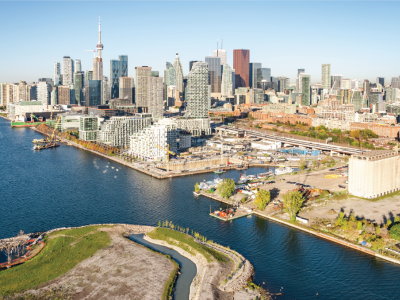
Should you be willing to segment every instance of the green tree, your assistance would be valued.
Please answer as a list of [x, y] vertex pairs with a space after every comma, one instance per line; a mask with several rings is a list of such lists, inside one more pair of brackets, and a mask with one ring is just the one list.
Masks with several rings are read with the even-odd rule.
[[375, 228], [377, 234], [380, 234], [381, 230], [379, 225], [378, 224]]
[[161, 221], [158, 221], [158, 227], [161, 227]]
[[400, 223], [400, 216], [396, 216], [394, 219], [394, 223]]
[[301, 159], [299, 165], [300, 170], [304, 170], [306, 168], [307, 164], [305, 160], [303, 159]]
[[238, 154], [239, 156], [243, 156], [244, 154], [244, 152], [243, 151], [239, 151]]
[[357, 224], [357, 230], [362, 230], [362, 226], [363, 228], [362, 224], [363, 225], [361, 221], [358, 221]]
[[287, 193], [283, 195], [284, 205], [284, 211], [289, 214], [289, 216], [292, 223], [296, 220], [296, 216], [299, 211], [301, 208], [304, 201], [303, 195], [298, 191], [288, 191]]
[[265, 190], [260, 189], [258, 192], [254, 203], [256, 207], [260, 210], [264, 210], [267, 205], [270, 201], [270, 192]]
[[199, 192], [200, 190], [199, 184], [197, 181], [194, 187], [195, 187], [195, 192]]
[[379, 237], [375, 238], [375, 239], [371, 241], [371, 249], [375, 251], [375, 250], [379, 250], [385, 248], [386, 245], [384, 241], [381, 237]]
[[235, 184], [234, 180], [230, 179], [223, 179], [223, 180], [218, 186], [218, 190], [220, 195], [225, 198], [229, 198], [234, 193], [235, 189]]
[[391, 226], [392, 222], [390, 219], [388, 219], [386, 225], [387, 229], [388, 228]]
[[395, 224], [390, 228], [389, 233], [391, 237], [392, 238], [396, 240], [400, 240], [400, 223], [396, 223], [398, 224]]

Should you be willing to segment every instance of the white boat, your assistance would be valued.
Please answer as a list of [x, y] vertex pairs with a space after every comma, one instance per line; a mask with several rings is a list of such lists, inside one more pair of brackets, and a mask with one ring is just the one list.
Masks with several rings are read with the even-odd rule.
[[193, 193], [195, 196], [199, 196], [201, 194], [198, 192], [193, 191]]
[[285, 167], [281, 168], [275, 169], [275, 175], [280, 175], [289, 173], [293, 172], [293, 168], [289, 167]]
[[272, 176], [275, 174], [271, 171], [264, 173], [259, 173], [257, 176], [258, 179], [262, 178], [266, 178], [270, 176]]
[[241, 184], [246, 183], [248, 180], [246, 175], [241, 174], [240, 179], [239, 177], [238, 183]]
[[214, 178], [214, 182], [217, 184], [221, 183], [223, 181], [224, 180], [220, 178], [216, 178], [215, 180]]

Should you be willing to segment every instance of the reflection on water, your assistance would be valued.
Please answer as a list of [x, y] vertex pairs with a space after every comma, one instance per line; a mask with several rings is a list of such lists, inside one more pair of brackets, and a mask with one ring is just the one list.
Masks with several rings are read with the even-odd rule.
[[[278, 292], [283, 286], [284, 292], [282, 299], [315, 299], [317, 291], [320, 299], [396, 299], [400, 293], [400, 287], [397, 283], [400, 273], [400, 267], [390, 263], [277, 223], [255, 217], [238, 219], [231, 222], [224, 222], [209, 216], [210, 204], [213, 211], [225, 205], [201, 196], [196, 198], [192, 192], [196, 182], [215, 179], [213, 173], [163, 180], [156, 179], [81, 150], [64, 145], [56, 149], [32, 151], [32, 138], [42, 138], [39, 134], [27, 128], [11, 129], [9, 123], [0, 118], [0, 130], [4, 135], [4, 143], [0, 143], [1, 170], [0, 185], [2, 209], [0, 221], [0, 238], [14, 236], [21, 230], [28, 232], [40, 231], [65, 226], [78, 226], [96, 223], [126, 223], [156, 225], [158, 221], [171, 220], [175, 224], [195, 230], [206, 237], [240, 252], [255, 266], [255, 282], [266, 286], [273, 292]], [[229, 171], [222, 176], [237, 179], [240, 175], [240, 171]], [[265, 172], [267, 168], [253, 168], [246, 171], [247, 175]]]

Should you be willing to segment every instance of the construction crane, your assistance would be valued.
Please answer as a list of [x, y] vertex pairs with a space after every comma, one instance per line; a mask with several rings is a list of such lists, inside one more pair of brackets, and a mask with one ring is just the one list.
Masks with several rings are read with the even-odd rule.
[[55, 126], [52, 134], [49, 140], [52, 141], [53, 141], [55, 133], [55, 132], [57, 129], [59, 123], [61, 119], [61, 116], [59, 116], [57, 122]]
[[96, 50], [84, 50], [84, 51], [88, 52], [92, 52], [93, 51], [94, 53], [94, 59], [96, 56]]
[[167, 149], [164, 148], [156, 144], [155, 145], [155, 146], [162, 150], [166, 152], [167, 160], [167, 172], [169, 172], [169, 154], [174, 155], [176, 155], [176, 153], [169, 150], [169, 144], [167, 145]]

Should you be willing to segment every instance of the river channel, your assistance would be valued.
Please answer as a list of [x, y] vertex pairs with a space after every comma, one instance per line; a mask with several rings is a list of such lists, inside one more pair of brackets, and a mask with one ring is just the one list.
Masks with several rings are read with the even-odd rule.
[[[97, 223], [127, 223], [149, 225], [157, 225], [158, 221], [169, 220], [180, 226], [188, 227], [225, 246], [229, 246], [244, 255], [255, 267], [255, 282], [274, 292], [282, 290], [283, 294], [279, 299], [400, 299], [400, 293], [400, 266], [391, 263], [280, 224], [257, 217], [246, 217], [227, 223], [208, 216], [210, 209], [215, 210], [226, 206], [201, 196], [197, 198], [192, 193], [195, 182], [214, 179], [214, 173], [162, 180], [156, 179], [88, 152], [62, 144], [60, 148], [34, 152], [31, 140], [42, 136], [29, 128], [10, 128], [10, 122], [0, 118], [0, 238], [15, 236], [21, 229], [28, 233], [66, 226], [78, 226]], [[240, 171], [229, 171], [223, 176], [236, 179], [240, 176]], [[251, 168], [246, 174], [265, 172], [266, 168]]]

